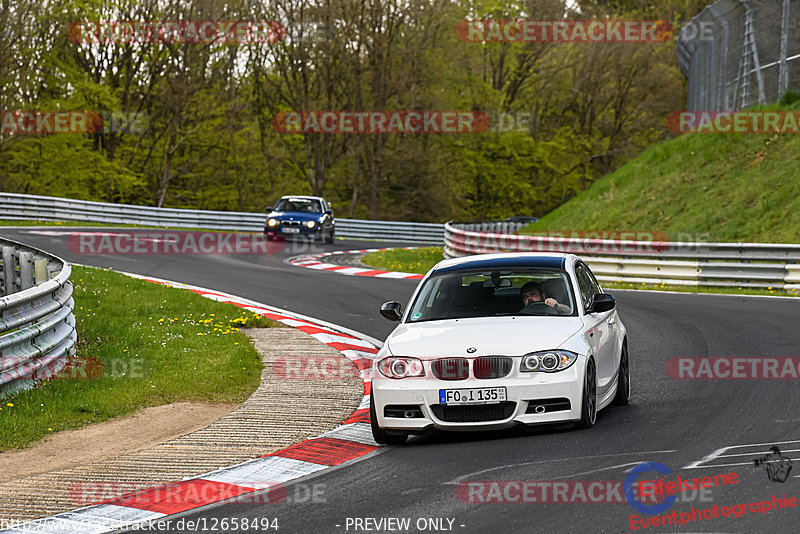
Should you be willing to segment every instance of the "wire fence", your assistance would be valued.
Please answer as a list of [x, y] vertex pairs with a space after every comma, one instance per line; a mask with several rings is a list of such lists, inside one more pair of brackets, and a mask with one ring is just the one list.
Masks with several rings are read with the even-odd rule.
[[707, 7], [682, 29], [677, 41], [677, 57], [681, 69], [688, 81], [687, 111], [731, 111], [744, 109], [759, 104], [766, 104], [778, 101], [787, 89], [800, 90], [800, 0], [719, 0]]

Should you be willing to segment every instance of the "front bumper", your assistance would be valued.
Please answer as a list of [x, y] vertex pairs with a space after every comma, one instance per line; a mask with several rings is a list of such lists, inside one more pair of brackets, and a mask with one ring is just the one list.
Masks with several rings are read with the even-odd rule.
[[[515, 362], [514, 369], [508, 377], [494, 379], [438, 380], [428, 373], [426, 377], [395, 380], [386, 378], [374, 367], [371, 393], [375, 403], [378, 425], [384, 429], [420, 432], [434, 428], [451, 431], [493, 430], [507, 428], [520, 424], [530, 425], [576, 421], [581, 418], [582, 386], [586, 363], [586, 358], [582, 356], [567, 370], [554, 373], [519, 373], [519, 358]], [[453, 414], [439, 408], [440, 389], [490, 388], [488, 387], [506, 387], [506, 402], [513, 403], [513, 407], [509, 405], [502, 411], [499, 406], [486, 410], [478, 408], [459, 409], [458, 419], [469, 419], [472, 414], [481, 420], [454, 421]], [[419, 413], [414, 417], [387, 417], [384, 412], [387, 405], [392, 413], [395, 406], [418, 407]], [[527, 413], [530, 406], [532, 412], [537, 405], [546, 408], [538, 413]], [[564, 409], [564, 400], [568, 401], [568, 408]], [[485, 407], [490, 405], [467, 405]]]
[[270, 237], [275, 238], [273, 237], [281, 236], [285, 238], [310, 237], [316, 238], [322, 234], [323, 230], [322, 226], [318, 225], [311, 229], [305, 226], [295, 227], [295, 229], [299, 229], [299, 232], [286, 232], [286, 229], [279, 225], [274, 227], [265, 227], [264, 231], [264, 235], [269, 238]]

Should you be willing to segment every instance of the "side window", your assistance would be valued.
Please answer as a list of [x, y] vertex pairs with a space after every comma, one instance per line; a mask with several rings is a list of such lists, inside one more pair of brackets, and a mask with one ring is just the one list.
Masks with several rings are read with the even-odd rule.
[[602, 293], [599, 283], [593, 274], [588, 268], [589, 267], [584, 266], [585, 271], [588, 276], [594, 290], [594, 294], [598, 294]]
[[586, 267], [582, 264], [576, 264], [576, 275], [581, 296], [585, 310], [593, 300], [594, 295], [600, 293], [599, 288]]
[[[429, 311], [434, 304], [437, 299], [444, 298], [441, 296], [442, 290], [442, 279], [434, 281], [434, 289], [429, 293], [428, 297], [424, 303], [423, 302], [424, 311]], [[418, 311], [423, 311], [422, 309]]]
[[446, 303], [449, 296], [446, 292], [447, 290], [447, 284], [443, 283], [445, 278], [441, 277], [429, 283], [435, 284], [424, 301], [418, 301], [414, 306], [409, 315], [410, 321], [415, 321], [421, 319], [427, 319], [434, 315], [441, 313], [441, 309]]

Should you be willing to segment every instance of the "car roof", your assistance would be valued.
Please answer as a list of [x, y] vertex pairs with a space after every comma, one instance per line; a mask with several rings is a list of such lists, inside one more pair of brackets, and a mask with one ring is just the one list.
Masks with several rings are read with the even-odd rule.
[[292, 198], [307, 199], [313, 200], [324, 201], [323, 197], [304, 195], [286, 195], [281, 197], [281, 200], [288, 198]]
[[536, 267], [565, 270], [568, 265], [577, 259], [576, 255], [563, 253], [534, 253], [523, 252], [521, 253], [501, 253], [476, 255], [444, 260], [434, 267], [431, 274], [435, 274], [480, 269], [495, 269], [529, 267]]

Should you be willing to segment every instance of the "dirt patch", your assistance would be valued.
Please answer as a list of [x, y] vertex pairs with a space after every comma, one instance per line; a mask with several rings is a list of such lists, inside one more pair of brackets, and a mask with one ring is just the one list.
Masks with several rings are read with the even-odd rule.
[[234, 410], [239, 405], [194, 403], [184, 402], [161, 406], [144, 408], [132, 416], [119, 418], [95, 424], [81, 429], [62, 431], [25, 449], [0, 452], [0, 482], [6, 482], [27, 476], [79, 466], [158, 444], [169, 439], [201, 429]]
[[353, 253], [351, 254], [338, 254], [325, 257], [320, 260], [329, 263], [351, 267], [363, 268], [372, 270], [376, 268], [365, 264], [360, 260], [369, 253]]

